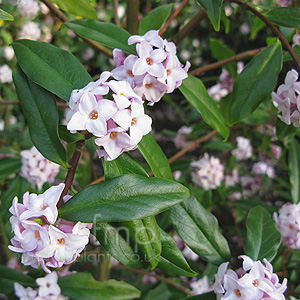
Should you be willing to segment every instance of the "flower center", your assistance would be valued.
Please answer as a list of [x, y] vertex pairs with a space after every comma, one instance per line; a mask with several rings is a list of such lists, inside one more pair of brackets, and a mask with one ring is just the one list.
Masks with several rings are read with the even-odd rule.
[[131, 76], [134, 76], [131, 70], [128, 70], [128, 74]]
[[42, 210], [44, 210], [49, 206], [46, 204], [42, 204], [41, 207]]
[[253, 286], [257, 287], [258, 285], [258, 280], [256, 279], [252, 282]]
[[59, 239], [57, 239], [58, 243], [58, 245], [63, 245], [65, 241], [65, 239], [63, 238]]
[[96, 120], [98, 117], [98, 112], [96, 111], [92, 111], [89, 116], [90, 119], [92, 119]]
[[150, 88], [152, 85], [152, 83], [144, 85], [147, 87], [145, 88]]
[[153, 64], [153, 60], [151, 58], [147, 58], [146, 61], [148, 65], [152, 65]]
[[240, 298], [242, 296], [240, 290], [238, 289], [235, 290], [236, 295]]
[[116, 136], [117, 132], [111, 132], [110, 135], [111, 138], [114, 138]]
[[136, 122], [136, 118], [133, 118], [131, 122], [131, 125], [134, 125]]
[[167, 70], [167, 75], [168, 75], [172, 72], [170, 70]]
[[120, 95], [125, 96], [125, 94], [124, 93], [120, 93]]
[[37, 229], [35, 232], [35, 239], [36, 237], [39, 242], [41, 240], [40, 233]]

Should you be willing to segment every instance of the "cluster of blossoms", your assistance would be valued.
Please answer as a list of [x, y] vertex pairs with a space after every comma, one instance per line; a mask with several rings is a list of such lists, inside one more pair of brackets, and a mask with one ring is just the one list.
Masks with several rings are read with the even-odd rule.
[[[134, 150], [144, 135], [148, 134], [151, 130], [152, 119], [144, 113], [143, 100], [132, 89], [128, 82], [124, 81], [117, 81], [113, 80], [106, 82], [111, 75], [111, 72], [103, 72], [98, 81], [89, 83], [86, 87], [80, 90], [73, 90], [69, 103], [70, 110], [67, 115], [67, 128], [73, 133], [79, 130], [86, 130], [97, 137], [95, 140], [96, 145], [104, 148], [97, 151], [99, 156], [109, 161], [113, 160], [125, 151]], [[104, 99], [103, 96], [108, 94], [111, 90], [113, 100]]]
[[284, 279], [281, 285], [277, 275], [273, 271], [273, 266], [265, 259], [263, 260], [264, 264], [259, 261], [254, 261], [250, 258], [244, 255], [240, 256], [243, 260], [243, 271], [242, 269], [243, 276], [239, 278], [238, 274], [232, 270], [228, 268], [229, 262], [221, 264], [216, 275], [215, 276], [214, 291], [217, 295], [217, 299], [222, 300], [228, 299], [233, 300], [237, 299], [242, 300], [282, 300], [286, 299], [283, 294], [287, 287], [287, 279]]
[[282, 114], [277, 116], [289, 126], [292, 122], [294, 127], [300, 127], [300, 82], [296, 80], [298, 80], [298, 73], [293, 69], [287, 73], [284, 84], [280, 85], [278, 88], [277, 93], [273, 92], [272, 95], [272, 99], [273, 103], [278, 110]]
[[193, 294], [197, 295], [207, 293], [211, 291], [212, 291], [212, 287], [209, 282], [208, 277], [206, 274], [205, 276], [201, 278], [198, 280], [194, 280], [192, 279], [191, 283], [190, 281], [190, 286], [192, 290]]
[[195, 168], [195, 170], [192, 174], [192, 180], [195, 184], [200, 186], [205, 190], [216, 189], [219, 185], [220, 187], [221, 183], [224, 179], [224, 167], [221, 163], [219, 159], [214, 157], [209, 157], [208, 153], [205, 153], [203, 158], [198, 161], [191, 162], [191, 166]]
[[12, 69], [6, 64], [5, 64], [0, 67], [0, 82], [3, 83], [11, 83], [12, 81]]
[[174, 89], [180, 86], [183, 79], [187, 78], [187, 72], [190, 66], [189, 61], [184, 68], [176, 55], [176, 47], [174, 43], [162, 39], [159, 35], [159, 31], [151, 30], [143, 36], [133, 35], [128, 40], [128, 45], [136, 44], [136, 49], [139, 56], [130, 55], [125, 58], [123, 51], [119, 49], [114, 49], [114, 60], [116, 64], [116, 68], [112, 70], [113, 76], [116, 80], [124, 80], [128, 82], [136, 94], [149, 101], [148, 105], [152, 105], [160, 100], [165, 93], [170, 93], [174, 91]]
[[300, 203], [296, 204], [286, 203], [280, 209], [278, 213], [274, 213], [274, 220], [276, 221], [277, 229], [282, 235], [282, 242], [287, 246], [293, 249], [300, 249]]
[[260, 175], [265, 174], [270, 178], [274, 178], [275, 176], [275, 171], [273, 167], [268, 164], [268, 163], [263, 161], [259, 161], [259, 162], [254, 163], [252, 169], [252, 173], [255, 174]]
[[65, 300], [69, 299], [67, 298], [62, 295], [61, 294], [61, 290], [57, 282], [58, 280], [58, 275], [56, 272], [52, 272], [44, 277], [36, 279], [36, 282], [39, 287], [37, 290], [30, 287], [25, 288], [21, 285], [18, 283], [14, 283], [14, 287], [16, 296], [21, 300]]
[[27, 179], [30, 182], [37, 185], [40, 190], [45, 182], [53, 183], [56, 175], [58, 174], [60, 166], [48, 160], [42, 156], [38, 150], [33, 146], [30, 150], [24, 150], [20, 152], [22, 159], [22, 165], [20, 175]]
[[42, 33], [38, 23], [31, 21], [30, 21], [23, 26], [18, 34], [18, 38], [22, 39], [39, 40], [41, 36]]
[[[30, 194], [27, 191], [23, 196], [23, 204], [18, 203], [18, 197], [14, 197], [12, 206], [9, 210], [12, 215], [9, 220], [12, 226], [12, 230], [15, 235], [11, 240], [13, 246], [9, 246], [9, 250], [23, 254], [21, 262], [26, 266], [31, 266], [36, 269], [41, 265], [46, 272], [50, 273], [49, 267], [58, 268], [65, 264], [69, 264], [76, 259], [89, 241], [90, 229], [92, 224], [74, 223], [67, 221], [58, 218], [57, 204], [61, 195], [65, 185], [62, 183], [57, 186], [53, 186], [47, 190], [42, 194]], [[65, 196], [64, 201], [70, 200], [70, 196]]]
[[192, 127], [182, 126], [178, 131], [176, 136], [174, 140], [174, 142], [177, 148], [184, 148], [193, 143], [192, 141], [188, 139], [188, 136], [192, 133], [193, 129]]
[[35, 0], [10, 0], [10, 3], [13, 5], [17, 5], [18, 10], [20, 14], [21, 15], [29, 18], [33, 18], [36, 16], [40, 9], [38, 2]]
[[252, 157], [253, 151], [253, 149], [251, 145], [250, 140], [244, 137], [240, 136], [236, 138], [237, 142], [237, 148], [232, 151], [232, 153], [236, 158], [238, 160], [245, 160]]

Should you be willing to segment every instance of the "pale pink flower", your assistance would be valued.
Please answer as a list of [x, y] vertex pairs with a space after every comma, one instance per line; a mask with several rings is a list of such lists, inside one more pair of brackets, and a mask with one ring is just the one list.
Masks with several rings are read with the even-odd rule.
[[225, 178], [225, 186], [228, 187], [232, 187], [239, 183], [239, 176], [238, 171], [239, 170], [235, 169], [233, 170], [231, 175], [226, 175]]
[[183, 251], [182, 249], [182, 253], [187, 259], [192, 260], [194, 261], [198, 259], [199, 257], [195, 252], [186, 245], [185, 244]]
[[37, 291], [32, 289], [31, 287], [24, 288], [23, 286], [16, 282], [14, 284], [14, 288], [16, 296], [18, 296], [20, 300], [32, 300], [36, 299], [37, 293]]
[[46, 275], [45, 277], [36, 279], [36, 283], [39, 285], [38, 294], [41, 297], [45, 297], [53, 295], [60, 295], [61, 291], [61, 290], [58, 284], [57, 285], [58, 278], [58, 274], [55, 272], [51, 272], [51, 273]]
[[274, 144], [271, 144], [271, 151], [273, 155], [274, 155], [276, 159], [280, 159], [282, 153], [282, 149], [281, 147]]
[[137, 43], [147, 42], [152, 46], [154, 46], [158, 48], [162, 48], [164, 47], [164, 43], [163, 39], [159, 36], [159, 30], [151, 30], [146, 33], [146, 34], [142, 36], [136, 35], [132, 35], [128, 40], [128, 44], [131, 45]]
[[12, 69], [6, 64], [5, 64], [0, 67], [0, 82], [3, 83], [11, 83], [12, 81]]
[[174, 141], [175, 144], [177, 148], [184, 148], [194, 142], [190, 140], [188, 140], [188, 135], [190, 135], [192, 133], [193, 129], [192, 127], [182, 126], [178, 131], [178, 133], [175, 138]]
[[23, 26], [18, 34], [18, 38], [22, 39], [39, 40], [41, 36], [41, 30], [38, 23], [31, 21], [23, 25]]
[[240, 136], [236, 138], [237, 142], [237, 148], [232, 151], [232, 153], [236, 158], [238, 160], [244, 160], [252, 157], [252, 147], [249, 139]]
[[266, 162], [261, 161], [259, 162], [254, 163], [252, 169], [252, 173], [257, 174], [265, 174], [270, 178], [274, 178], [275, 176], [275, 172], [274, 168], [266, 163]]
[[292, 2], [292, 0], [277, 0], [278, 6], [283, 7], [287, 7], [291, 6]]
[[209, 284], [208, 277], [206, 274], [205, 276], [201, 278], [197, 281], [192, 281], [190, 284], [190, 288], [191, 286], [192, 291], [195, 295], [202, 294], [209, 292], [212, 290], [212, 286]]
[[40, 9], [38, 2], [34, 0], [18, 0], [17, 5], [17, 7], [21, 15], [32, 19], [33, 18], [36, 16]]

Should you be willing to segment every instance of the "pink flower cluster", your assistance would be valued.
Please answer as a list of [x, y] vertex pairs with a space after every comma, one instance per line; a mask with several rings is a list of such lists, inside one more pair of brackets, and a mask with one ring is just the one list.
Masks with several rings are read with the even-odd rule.
[[283, 294], [287, 287], [287, 279], [284, 279], [281, 285], [277, 275], [273, 271], [273, 266], [265, 259], [263, 260], [264, 264], [259, 261], [254, 261], [250, 258], [244, 255], [240, 256], [244, 261], [243, 264], [243, 276], [239, 278], [238, 274], [232, 270], [228, 268], [229, 262], [221, 264], [216, 275], [215, 276], [214, 291], [217, 295], [217, 299], [226, 300], [224, 299], [237, 300], [282, 300], [286, 299]]
[[38, 283], [39, 288], [36, 290], [30, 287], [26, 288], [25, 288], [21, 285], [18, 283], [14, 283], [14, 287], [16, 296], [21, 300], [65, 300], [69, 299], [67, 298], [62, 295], [61, 294], [61, 290], [57, 282], [58, 280], [58, 275], [55, 271], [51, 273], [42, 278], [38, 278], [36, 281], [37, 285]]
[[[12, 246], [8, 246], [10, 250], [18, 253], [22, 253], [22, 263], [26, 266], [31, 266], [36, 269], [41, 265], [46, 272], [50, 273], [49, 267], [57, 268], [75, 261], [88, 242], [90, 233], [91, 224], [84, 224], [79, 222], [75, 224], [58, 218], [58, 211], [56, 206], [58, 202], [65, 185], [62, 183], [57, 186], [53, 186], [47, 190], [42, 194], [30, 194], [27, 191], [23, 196], [23, 204], [19, 203], [17, 196], [13, 200], [12, 206], [9, 210], [12, 215], [10, 221], [15, 236], [11, 240]], [[64, 201], [70, 199], [70, 196], [65, 196]]]
[[268, 163], [263, 161], [259, 161], [259, 162], [254, 163], [252, 169], [252, 173], [259, 175], [261, 174], [265, 174], [270, 178], [274, 178], [275, 176], [275, 171], [273, 167], [268, 164]]
[[244, 137], [240, 136], [239, 136], [236, 138], [237, 142], [237, 148], [232, 151], [232, 153], [236, 158], [238, 160], [245, 160], [252, 157], [253, 151], [253, 149], [251, 145], [250, 140]]
[[216, 189], [219, 185], [220, 187], [221, 183], [224, 179], [224, 167], [221, 163], [219, 159], [212, 156], [211, 159], [207, 153], [205, 153], [203, 158], [198, 161], [191, 162], [191, 166], [195, 168], [195, 170], [192, 174], [192, 180], [195, 184], [200, 186], [205, 190]]
[[174, 91], [174, 89], [180, 86], [183, 79], [187, 78], [187, 72], [190, 66], [189, 61], [184, 68], [180, 62], [176, 54], [176, 47], [174, 43], [162, 39], [159, 35], [159, 31], [151, 30], [143, 36], [133, 35], [128, 40], [128, 45], [136, 44], [136, 49], [139, 56], [130, 55], [125, 58], [123, 51], [119, 49], [113, 49], [114, 59], [116, 64], [116, 68], [112, 70], [113, 76], [117, 80], [126, 80], [134, 90], [135, 93], [149, 101], [148, 105], [152, 105], [160, 100], [165, 93], [170, 93]]
[[[134, 150], [144, 135], [148, 134], [151, 130], [152, 119], [144, 113], [143, 100], [132, 89], [128, 82], [112, 80], [108, 82], [107, 81], [111, 74], [110, 72], [103, 72], [98, 81], [90, 83], [82, 89], [73, 91], [69, 103], [70, 110], [67, 115], [67, 128], [73, 133], [81, 130], [85, 130], [97, 137], [95, 140], [96, 145], [103, 148], [97, 151], [100, 157], [104, 156], [105, 160], [110, 161], [116, 158], [125, 151]], [[102, 97], [112, 91], [113, 100], [105, 99]]]
[[38, 150], [33, 146], [30, 150], [24, 150], [20, 152], [22, 159], [22, 165], [20, 175], [27, 179], [30, 182], [37, 185], [40, 190], [45, 182], [53, 183], [56, 175], [58, 174], [60, 166], [48, 160], [42, 156]]
[[293, 69], [287, 73], [284, 84], [280, 85], [278, 88], [277, 93], [273, 92], [272, 95], [272, 99], [273, 103], [278, 110], [282, 114], [277, 116], [289, 126], [292, 122], [294, 127], [300, 127], [300, 82], [296, 80], [298, 80], [298, 73]]
[[286, 203], [280, 209], [278, 213], [274, 213], [273, 219], [276, 221], [277, 229], [281, 234], [282, 236], [282, 242], [287, 246], [293, 249], [300, 249], [300, 203], [296, 204]]

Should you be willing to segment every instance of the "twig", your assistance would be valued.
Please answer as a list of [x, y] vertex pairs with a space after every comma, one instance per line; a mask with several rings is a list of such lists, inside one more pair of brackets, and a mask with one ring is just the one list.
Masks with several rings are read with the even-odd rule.
[[139, 22], [138, 18], [139, 12], [139, 0], [127, 0], [127, 13], [126, 11], [127, 17], [127, 31], [132, 34], [138, 34], [139, 26]]
[[141, 269], [136, 269], [128, 266], [120, 265], [122, 264], [117, 264], [112, 267], [114, 268], [118, 268], [128, 270], [137, 273], [145, 275], [156, 278], [156, 279], [166, 283], [173, 286], [179, 290], [180, 290], [191, 296], [193, 296], [193, 295], [192, 291], [171, 280], [166, 278], [159, 275], [153, 274], [145, 270]]
[[185, 1], [182, 1], [181, 5], [174, 11], [165, 24], [160, 30], [159, 34], [162, 36], [167, 29], [170, 25], [172, 21], [180, 12], [186, 4], [187, 4], [188, 0], [183, 0]]
[[121, 27], [120, 20], [118, 14], [119, 0], [113, 0], [114, 16], [114, 20], [116, 25], [120, 27]]
[[174, 36], [173, 40], [176, 45], [179, 45], [195, 28], [201, 21], [207, 17], [207, 14], [205, 10], [203, 9], [200, 10], [200, 11], [195, 14], [183, 28], [181, 28], [179, 32]]
[[[68, 22], [69, 20], [69, 18], [59, 9], [55, 6], [54, 6], [50, 0], [41, 0], [49, 9], [55, 16], [63, 22]], [[75, 35], [77, 35], [88, 44], [94, 48], [98, 51], [104, 54], [109, 57], [112, 57], [112, 50], [111, 50], [104, 46], [96, 42], [86, 38], [82, 37], [77, 34]]]
[[273, 32], [281, 41], [282, 43], [288, 50], [295, 63], [299, 73], [300, 71], [300, 63], [299, 59], [291, 46], [285, 38], [278, 29], [270, 20], [257, 10], [253, 7], [251, 6], [247, 3], [240, 0], [228, 0], [241, 6], [242, 9], [248, 10], [250, 11], [264, 22]]
[[255, 56], [260, 52], [265, 49], [265, 48], [266, 47], [247, 51], [246, 51], [229, 58], [224, 60], [213, 63], [203, 67], [198, 68], [190, 72], [190, 74], [196, 76], [207, 71], [222, 67], [222, 66], [230, 63], [233, 62], [244, 59], [245, 58], [251, 56]]

